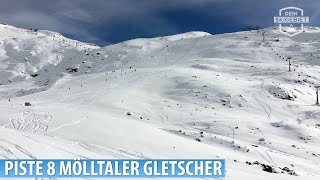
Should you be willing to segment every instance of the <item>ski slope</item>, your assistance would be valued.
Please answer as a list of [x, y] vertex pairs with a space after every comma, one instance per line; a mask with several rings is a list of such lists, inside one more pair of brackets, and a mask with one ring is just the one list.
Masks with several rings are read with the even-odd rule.
[[[314, 86], [320, 84], [319, 74], [320, 56], [320, 29], [308, 27], [305, 33], [292, 37], [283, 35], [275, 27], [261, 30], [218, 35], [213, 35], [203, 32], [191, 32], [171, 36], [147, 39], [136, 39], [105, 47], [101, 47], [68, 39], [57, 33], [48, 31], [31, 31], [0, 24], [0, 158], [149, 158], [226, 158], [226, 179], [318, 179], [320, 175], [320, 107], [315, 104], [316, 97]], [[288, 60], [291, 56], [291, 72], [288, 71]], [[273, 173], [263, 169], [271, 166]], [[32, 106], [25, 106], [25, 102], [30, 102]]]

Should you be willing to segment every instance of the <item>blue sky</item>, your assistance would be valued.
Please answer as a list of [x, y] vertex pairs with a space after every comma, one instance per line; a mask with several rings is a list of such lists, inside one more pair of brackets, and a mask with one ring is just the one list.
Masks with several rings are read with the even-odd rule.
[[284, 7], [291, 6], [295, 6], [304, 9], [305, 15], [310, 17], [311, 26], [320, 26], [320, 0], [54, 0], [1, 0], [0, 9], [0, 22], [5, 22], [12, 25], [23, 28], [32, 28], [45, 29], [59, 32], [67, 37], [87, 42], [92, 42], [102, 46], [140, 37], [153, 37], [176, 34], [191, 31], [204, 31], [214, 34], [239, 31], [248, 26], [257, 26], [266, 27], [273, 26], [273, 16], [278, 16], [278, 10]]

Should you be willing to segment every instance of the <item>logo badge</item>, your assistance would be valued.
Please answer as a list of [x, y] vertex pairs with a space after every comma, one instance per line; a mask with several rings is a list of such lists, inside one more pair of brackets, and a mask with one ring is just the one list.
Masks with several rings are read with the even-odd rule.
[[278, 17], [274, 17], [274, 22], [275, 24], [279, 24], [279, 28], [280, 32], [281, 32], [291, 37], [292, 37], [303, 32], [304, 30], [304, 24], [310, 23], [309, 22], [309, 17], [305, 16], [304, 17], [304, 13], [303, 9], [295, 7], [287, 7], [279, 10], [279, 15]]

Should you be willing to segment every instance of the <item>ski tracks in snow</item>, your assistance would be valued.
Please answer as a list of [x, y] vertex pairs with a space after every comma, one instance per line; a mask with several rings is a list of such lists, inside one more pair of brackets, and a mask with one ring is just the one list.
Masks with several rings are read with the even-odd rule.
[[35, 156], [27, 150], [22, 147], [19, 145], [9, 141], [8, 140], [0, 139], [0, 157], [7, 158], [11, 158], [16, 159], [17, 157], [22, 158], [26, 157], [32, 159], [37, 159], [37, 157]]
[[49, 113], [43, 112], [27, 111], [25, 111], [20, 113], [11, 115], [10, 119], [10, 123], [4, 126], [4, 127], [11, 128], [18, 131], [31, 132], [35, 134], [40, 134], [47, 135], [48, 127], [49, 129], [49, 124], [52, 118], [52, 117]]
[[272, 110], [270, 106], [271, 105], [269, 105], [265, 102], [261, 100], [258, 98], [257, 98], [256, 94], [253, 94], [253, 97], [263, 109], [267, 115], [267, 119], [270, 120], [271, 120], [271, 116]]
[[89, 151], [94, 152], [101, 155], [108, 155], [117, 158], [121, 159], [136, 158], [148, 159], [152, 159], [152, 158], [140, 152], [131, 151], [112, 148], [102, 147], [103, 146], [98, 146], [91, 144], [79, 143], [80, 146], [88, 150]]
[[[267, 118], [270, 122], [271, 118], [272, 108], [265, 102], [257, 97], [257, 93], [255, 94], [253, 94], [253, 96], [254, 100], [258, 103], [260, 107], [262, 107], [267, 116]], [[260, 148], [256, 148], [252, 147], [254, 150], [256, 152], [265, 160], [270, 164], [272, 164], [276, 166], [278, 165], [273, 161], [273, 159], [272, 158], [267, 151], [268, 150], [265, 150]], [[264, 152], [266, 155], [266, 156], [261, 153], [260, 150]]]

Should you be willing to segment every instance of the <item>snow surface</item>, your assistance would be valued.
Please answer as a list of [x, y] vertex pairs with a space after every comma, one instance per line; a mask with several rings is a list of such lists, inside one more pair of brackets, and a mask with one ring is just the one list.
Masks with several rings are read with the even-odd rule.
[[[203, 32], [192, 32], [172, 36], [148, 39], [136, 39], [113, 45], [101, 47], [68, 39], [55, 32], [26, 30], [0, 24], [0, 127], [0, 158], [178, 158], [226, 158], [226, 179], [284, 179], [320, 179], [320, 107], [315, 104], [316, 96], [314, 86], [320, 84], [319, 74], [320, 56], [320, 33], [318, 28], [307, 27], [305, 33], [292, 37], [281, 34], [277, 28], [218, 35], [213, 35]], [[260, 163], [272, 166], [277, 173], [264, 172]], [[285, 166], [294, 171], [297, 176], [282, 170]], [[288, 57], [291, 57], [292, 71], [288, 73]], [[25, 106], [25, 102], [30, 102], [32, 106]]]

